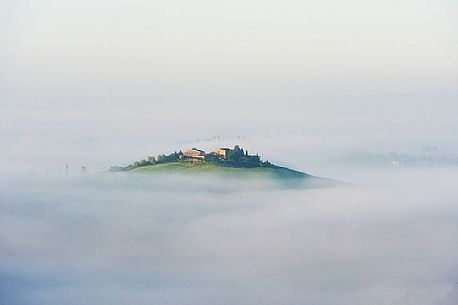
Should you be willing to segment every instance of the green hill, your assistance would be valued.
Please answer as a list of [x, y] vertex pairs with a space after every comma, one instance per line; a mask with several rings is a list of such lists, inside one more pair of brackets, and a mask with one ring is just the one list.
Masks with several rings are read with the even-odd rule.
[[208, 152], [195, 148], [184, 152], [180, 151], [167, 155], [149, 156], [145, 159], [137, 161], [127, 166], [112, 166], [108, 171], [115, 172], [125, 172], [143, 174], [166, 174], [185, 175], [189, 177], [191, 175], [210, 176], [227, 179], [231, 178], [243, 181], [270, 182], [279, 183], [291, 187], [325, 187], [339, 185], [340, 183], [334, 180], [316, 177], [302, 172], [293, 170], [285, 167], [276, 166], [268, 161], [263, 161], [259, 155], [250, 155], [247, 151], [237, 145], [233, 149], [227, 148], [219, 148], [212, 151]]
[[266, 167], [244, 168], [230, 167], [220, 166], [216, 164], [203, 162], [181, 162], [173, 162], [140, 167], [131, 170], [128, 172], [155, 173], [210, 173], [231, 176], [249, 176], [258, 177], [283, 178], [303, 178], [311, 176], [301, 172], [282, 167]]
[[256, 180], [257, 181], [272, 181], [295, 188], [311, 187], [314, 188], [329, 187], [341, 185], [341, 183], [335, 180], [317, 177], [298, 171], [283, 167], [276, 166], [266, 167], [244, 168], [230, 167], [220, 166], [216, 164], [203, 162], [179, 162], [173, 162], [140, 167], [129, 170], [128, 173], [149, 174], [167, 174], [204, 176], [213, 175], [219, 178]]

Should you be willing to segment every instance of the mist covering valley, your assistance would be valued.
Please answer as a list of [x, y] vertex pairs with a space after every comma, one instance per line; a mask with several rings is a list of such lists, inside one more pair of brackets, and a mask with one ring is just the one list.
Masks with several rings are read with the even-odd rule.
[[2, 179], [0, 207], [1, 215], [0, 229], [1, 251], [0, 275], [2, 304], [75, 304], [144, 304], [376, 304], [449, 305], [456, 304], [458, 292], [454, 286], [458, 271], [458, 233], [456, 183], [458, 169], [436, 169], [355, 171], [367, 184], [326, 189], [293, 189], [278, 184], [266, 185], [254, 180], [241, 181], [207, 176], [149, 176], [124, 173], [61, 174], [57, 175], [39, 174]]
[[[160, 101], [155, 105], [155, 115], [142, 115], [149, 106], [138, 101], [139, 112], [123, 105], [112, 106], [113, 115], [105, 116], [99, 105], [92, 106], [94, 118], [89, 120], [80, 112], [67, 112], [61, 107], [84, 107], [71, 100], [51, 112], [41, 112], [39, 105], [28, 109], [10, 104], [3, 116], [0, 186], [0, 303], [8, 305], [127, 304], [232, 304], [453, 305], [457, 304], [458, 258], [458, 193], [456, 189], [458, 170], [455, 166], [394, 166], [389, 162], [378, 164], [347, 162], [348, 152], [362, 150], [376, 152], [404, 151], [409, 152], [421, 151], [426, 145], [433, 144], [445, 153], [455, 153], [453, 114], [457, 105], [442, 100], [444, 107], [438, 110], [424, 99], [423, 105], [437, 116], [434, 133], [429, 126], [419, 123], [428, 117], [427, 110], [393, 115], [388, 118], [378, 115], [385, 104], [372, 101], [373, 112], [348, 99], [351, 110], [365, 116], [367, 121], [353, 123], [348, 116], [337, 118], [337, 112], [349, 114], [337, 101], [328, 108], [320, 108], [318, 100], [298, 106], [292, 117], [298, 119], [280, 124], [281, 128], [271, 129], [268, 121], [241, 120], [231, 133], [195, 110], [187, 110], [190, 117], [202, 117], [198, 122], [192, 119], [175, 124], [171, 114], [162, 115]], [[116, 164], [126, 165], [144, 157], [192, 147], [209, 148], [239, 144], [266, 160], [316, 176], [343, 181], [347, 186], [319, 189], [295, 187], [288, 183], [258, 179], [235, 179], [206, 175], [140, 175], [132, 173], [108, 173], [109, 167]], [[199, 133], [191, 138], [183, 127], [191, 125], [196, 130], [213, 129], [213, 134]], [[311, 117], [311, 110], [324, 120], [299, 119], [301, 115]], [[228, 120], [236, 120], [239, 115], [228, 110]], [[394, 121], [398, 128], [394, 130], [382, 127]], [[407, 128], [413, 121], [417, 125], [414, 130]], [[168, 129], [159, 128], [161, 119]], [[80, 167], [85, 166], [89, 172], [82, 173]]]
[[[22, 103], [8, 102], [1, 113], [0, 192], [0, 305], [174, 304], [236, 304], [457, 305], [458, 257], [458, 193], [456, 189], [458, 168], [447, 165], [425, 165], [393, 166], [388, 158], [384, 164], [348, 161], [348, 151], [366, 151], [383, 154], [395, 151], [414, 153], [429, 145], [437, 146], [440, 153], [453, 154], [458, 150], [455, 139], [457, 106], [452, 96], [438, 97], [398, 97], [395, 112], [389, 97], [379, 100], [367, 96], [356, 102], [352, 97], [341, 96], [342, 101], [323, 102], [326, 98], [309, 98], [300, 103], [294, 98], [285, 100], [295, 111], [271, 104], [261, 117], [255, 104], [245, 103], [245, 111], [258, 114], [256, 120], [241, 115], [224, 104], [219, 107], [225, 113], [209, 117], [194, 108], [182, 109], [189, 99], [177, 98], [176, 107], [152, 96], [149, 103], [140, 99], [133, 106], [113, 103], [108, 114], [104, 109], [104, 98], [91, 106], [84, 100], [70, 99], [61, 104], [53, 99], [27, 107]], [[208, 149], [239, 144], [265, 160], [316, 176], [342, 181], [349, 186], [319, 189], [299, 188], [283, 183], [245, 179], [224, 179], [210, 175], [141, 175], [107, 172], [111, 165], [126, 165], [145, 157], [193, 147]], [[413, 112], [408, 111], [414, 100], [422, 107]], [[212, 101], [203, 99], [200, 104], [210, 106]], [[81, 173], [81, 166], [87, 167], [88, 173]]]
[[[438, 0], [209, 1], [91, 0], [0, 1], [0, 305], [458, 305], [458, 42], [458, 1]], [[144, 158], [197, 147], [204, 150], [238, 145], [276, 165], [344, 183], [321, 189], [284, 180], [196, 175], [109, 173], [110, 166], [126, 166]]]

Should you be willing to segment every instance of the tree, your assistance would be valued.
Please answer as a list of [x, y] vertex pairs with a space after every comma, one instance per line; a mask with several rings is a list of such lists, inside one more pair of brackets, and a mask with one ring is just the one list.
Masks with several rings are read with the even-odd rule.
[[166, 162], [166, 157], [163, 153], [162, 155], [158, 155], [157, 160], [158, 163], [161, 163]]
[[241, 149], [239, 145], [235, 145], [233, 152], [233, 160], [235, 161], [239, 161], [240, 159], [244, 154], [243, 149]]

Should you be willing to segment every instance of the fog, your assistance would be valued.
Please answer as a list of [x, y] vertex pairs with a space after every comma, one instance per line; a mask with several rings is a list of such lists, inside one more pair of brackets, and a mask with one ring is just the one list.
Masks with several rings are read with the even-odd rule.
[[[458, 178], [458, 87], [457, 2], [445, 0], [327, 1], [145, 1], [102, 1], [0, 0], [0, 241], [0, 305], [230, 304], [458, 305], [458, 192], [455, 185]], [[130, 164], [149, 155], [165, 154], [194, 147], [208, 150], [218, 146], [231, 147], [237, 144], [278, 165], [345, 182], [346, 186], [323, 189], [303, 189], [285, 182], [227, 179], [210, 176], [139, 175], [107, 173], [109, 166]], [[355, 160], [369, 154], [377, 161], [358, 164]], [[409, 154], [408, 162], [388, 159]], [[82, 165], [89, 171], [81, 174]]]
[[367, 186], [301, 190], [278, 187], [255, 188], [248, 183], [205, 177], [174, 177], [98, 174], [81, 177], [69, 175], [57, 176], [46, 175], [23, 177], [2, 182], [0, 235], [2, 259], [0, 264], [2, 304], [302, 304], [376, 304], [449, 305], [456, 304], [458, 294], [454, 285], [458, 277], [458, 234], [456, 181], [458, 174], [456, 169], [423, 169], [398, 172], [377, 172], [378, 182], [370, 178], [373, 173], [360, 171], [367, 179]]
[[115, 163], [127, 163], [143, 157], [196, 146], [207, 148], [240, 144], [270, 160], [319, 173], [329, 166], [331, 175], [340, 175], [329, 162], [350, 150], [415, 152], [427, 145], [435, 145], [444, 153], [456, 153], [458, 80], [456, 2], [444, 0], [367, 1], [357, 0], [345, 1], [329, 0], [316, 2], [289, 0], [281, 4], [273, 1], [233, 1], [223, 4], [200, 0], [191, 4], [186, 1], [49, 1], [19, 0], [2, 4], [4, 8], [0, 13], [0, 157], [3, 169], [11, 167], [13, 172], [19, 167], [46, 169], [70, 164], [74, 168], [84, 165], [91, 170], [103, 170]]

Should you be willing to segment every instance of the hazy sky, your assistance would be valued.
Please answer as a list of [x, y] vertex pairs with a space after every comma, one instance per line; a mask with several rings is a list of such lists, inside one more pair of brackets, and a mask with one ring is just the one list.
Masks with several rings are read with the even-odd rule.
[[456, 91], [458, 62], [457, 25], [458, 4], [454, 1], [437, 0], [371, 1], [244, 1], [46, 1], [4, 1], [1, 15], [2, 61], [2, 89], [11, 95], [30, 93], [63, 97], [127, 94], [142, 95], [194, 95], [245, 96], [297, 95], [312, 93], [407, 93], [429, 91]]
[[435, 0], [373, 1], [112, 1], [19, 1], [1, 1], [0, 21], [0, 139], [5, 147], [0, 156], [5, 163], [51, 164], [73, 161], [103, 168], [117, 161], [124, 162], [152, 153], [156, 154], [188, 147], [190, 141], [219, 135], [228, 137], [245, 136], [247, 148], [261, 152], [269, 145], [257, 145], [262, 141], [269, 143], [271, 151], [281, 147], [289, 150], [294, 144], [307, 150], [352, 149], [405, 150], [419, 149], [425, 145], [436, 145], [446, 152], [458, 152], [455, 136], [458, 132], [458, 29], [456, 1]]

